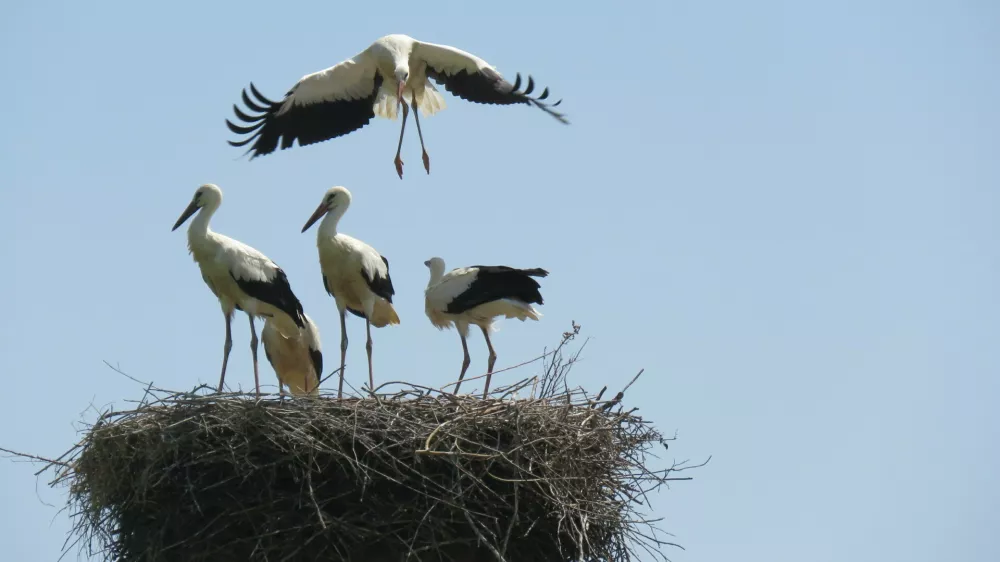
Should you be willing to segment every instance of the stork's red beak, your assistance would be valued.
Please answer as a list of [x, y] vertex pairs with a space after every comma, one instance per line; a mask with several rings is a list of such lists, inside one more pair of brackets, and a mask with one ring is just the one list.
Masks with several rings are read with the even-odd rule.
[[397, 97], [398, 101], [397, 106], [398, 108], [399, 104], [403, 102], [403, 91], [405, 86], [405, 82], [399, 82], [397, 90]]
[[328, 211], [325, 199], [317, 208], [308, 220], [303, 227], [301, 231], [303, 233], [311, 227], [314, 223], [325, 215]]

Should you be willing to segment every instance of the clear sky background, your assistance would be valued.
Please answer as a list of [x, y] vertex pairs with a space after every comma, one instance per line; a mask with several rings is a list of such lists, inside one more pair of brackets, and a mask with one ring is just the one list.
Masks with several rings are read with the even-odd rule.
[[[341, 229], [370, 243], [390, 259], [402, 325], [374, 332], [376, 376], [439, 385], [454, 379], [462, 361], [459, 338], [432, 328], [423, 313], [424, 259], [440, 254], [451, 267], [481, 262], [547, 268], [541, 323], [505, 322], [494, 340], [502, 368], [536, 356], [576, 320], [591, 339], [572, 381], [596, 391], [606, 383], [615, 389], [646, 368], [627, 400], [667, 433], [679, 432], [672, 458], [713, 461], [655, 499], [654, 512], [687, 550], [666, 552], [675, 562], [772, 561], [1000, 561], [1000, 453], [1000, 330], [998, 218], [1000, 175], [1000, 4], [988, 1], [719, 1], [435, 3], [391, 2], [32, 2], [7, 3], [0, 24], [0, 249], [5, 316], [0, 332], [7, 397], [0, 411], [0, 446], [55, 457], [75, 443], [77, 425], [107, 406], [127, 407], [143, 390], [103, 365], [106, 359], [139, 378], [179, 390], [217, 381], [224, 335], [222, 314], [185, 248], [185, 232], [169, 230], [199, 184], [217, 182], [226, 196], [212, 227], [262, 250], [285, 269], [297, 294], [322, 331], [329, 365], [336, 364], [339, 330], [334, 303], [321, 287], [314, 232], [298, 232], [329, 186], [343, 184], [355, 194]], [[404, 144], [405, 180], [391, 167], [399, 123], [380, 120], [346, 138], [246, 161], [223, 123], [249, 81], [277, 99], [302, 75], [335, 64], [389, 32], [457, 46], [484, 57], [508, 76], [528, 72], [560, 98], [573, 124], [566, 128], [534, 108], [475, 106], [447, 95], [448, 110], [423, 121], [433, 174], [424, 175], [414, 128]], [[32, 476], [36, 467], [0, 459], [0, 540], [6, 561], [47, 562], [57, 559], [69, 522], [58, 510], [66, 495]], [[253, 387], [245, 315], [235, 319], [229, 384]], [[365, 379], [364, 324], [351, 317], [348, 378], [357, 387]], [[486, 351], [480, 335], [472, 335], [473, 372], [485, 370]], [[261, 379], [273, 386], [274, 374], [264, 361]]]

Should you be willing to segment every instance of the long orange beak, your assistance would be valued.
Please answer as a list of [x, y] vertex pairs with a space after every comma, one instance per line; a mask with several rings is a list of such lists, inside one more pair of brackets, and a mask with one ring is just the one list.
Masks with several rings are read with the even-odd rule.
[[325, 215], [328, 211], [324, 200], [324, 202], [320, 204], [311, 216], [307, 221], [303, 227], [301, 231], [303, 233], [307, 230], [317, 221]]
[[397, 100], [398, 98], [397, 108], [403, 101], [403, 92], [405, 85], [405, 83], [401, 82], [398, 84], [397, 93]]

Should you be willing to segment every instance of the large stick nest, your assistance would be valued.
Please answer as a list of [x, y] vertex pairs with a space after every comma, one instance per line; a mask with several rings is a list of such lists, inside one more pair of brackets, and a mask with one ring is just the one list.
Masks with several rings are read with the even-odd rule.
[[[634, 557], [637, 546], [662, 556], [658, 530], [642, 515], [646, 494], [672, 479], [678, 465], [654, 472], [645, 465], [649, 450], [666, 446], [666, 440], [647, 422], [621, 406], [621, 393], [608, 401], [567, 387], [551, 364], [544, 378], [497, 390], [488, 400], [412, 388], [396, 394], [338, 400], [334, 397], [286, 400], [229, 394], [151, 392], [134, 410], [104, 413], [84, 436], [57, 482], [68, 482], [77, 535], [92, 554], [113, 561], [290, 561], [336, 560], [379, 561], [626, 561]], [[514, 398], [516, 388], [531, 397]]]

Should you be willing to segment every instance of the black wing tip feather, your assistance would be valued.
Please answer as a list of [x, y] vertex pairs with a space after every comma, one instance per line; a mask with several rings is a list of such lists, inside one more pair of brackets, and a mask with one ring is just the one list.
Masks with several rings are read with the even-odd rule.
[[521, 82], [522, 82], [521, 74], [517, 73], [509, 94], [523, 98], [526, 102], [537, 107], [556, 119], [560, 122], [567, 125], [571, 124], [564, 114], [556, 111], [553, 108], [561, 104], [563, 100], [561, 99], [553, 103], [545, 103], [541, 100], [547, 99], [550, 94], [549, 88], [545, 87], [541, 93], [536, 97], [529, 96], [534, 90], [535, 86], [535, 82], [532, 76], [528, 74], [528, 80], [524, 90], [520, 91]]
[[473, 265], [479, 272], [466, 291], [456, 297], [447, 307], [449, 313], [460, 313], [486, 303], [502, 299], [514, 299], [530, 304], [545, 304], [540, 291], [540, 285], [533, 277], [544, 277], [548, 275], [547, 271], [541, 268], [522, 269], [500, 265], [489, 266], [479, 265]]
[[250, 146], [244, 155], [250, 154], [250, 160], [276, 151], [291, 148], [297, 142], [298, 146], [305, 146], [329, 140], [350, 133], [367, 125], [375, 115], [372, 105], [382, 83], [382, 77], [376, 73], [371, 94], [366, 98], [342, 100], [293, 107], [286, 113], [278, 114], [286, 101], [296, 91], [297, 85], [291, 88], [281, 101], [273, 101], [262, 94], [252, 82], [240, 94], [246, 110], [234, 104], [233, 109], [236, 119], [225, 121], [230, 132], [245, 137], [228, 141], [231, 146], [237, 147]]
[[[323, 372], [323, 362], [322, 351], [310, 348], [309, 351], [310, 357], [316, 374], [318, 379], [322, 378]], [[311, 388], [306, 390], [312, 390]]]
[[534, 105], [567, 126], [569, 121], [564, 114], [551, 109], [562, 103], [561, 99], [551, 104], [544, 101], [549, 97], [550, 92], [547, 86], [537, 97], [531, 97], [536, 85], [532, 76], [528, 74], [526, 87], [522, 89], [522, 75], [518, 72], [512, 85], [490, 67], [474, 72], [462, 70], [452, 75], [428, 66], [427, 75], [454, 95], [466, 100], [477, 103], [506, 105], [513, 104], [521, 104]]
[[[240, 139], [227, 141], [232, 147], [242, 147], [254, 143], [244, 154], [251, 154], [250, 159], [273, 152], [276, 146], [269, 146], [274, 143], [261, 144], [263, 130], [274, 116], [281, 104], [273, 101], [261, 94], [252, 81], [249, 87], [241, 90], [241, 99], [248, 111], [244, 112], [237, 104], [233, 104], [233, 111], [238, 121], [248, 124], [244, 126], [237, 125], [228, 119], [226, 121], [227, 128], [233, 133], [245, 137]], [[248, 88], [252, 97], [248, 95]]]
[[305, 329], [304, 311], [301, 303], [292, 290], [285, 273], [282, 269], [278, 268], [275, 277], [270, 281], [252, 281], [237, 278], [230, 270], [230, 275], [241, 290], [252, 298], [275, 307], [288, 315], [299, 329]]

